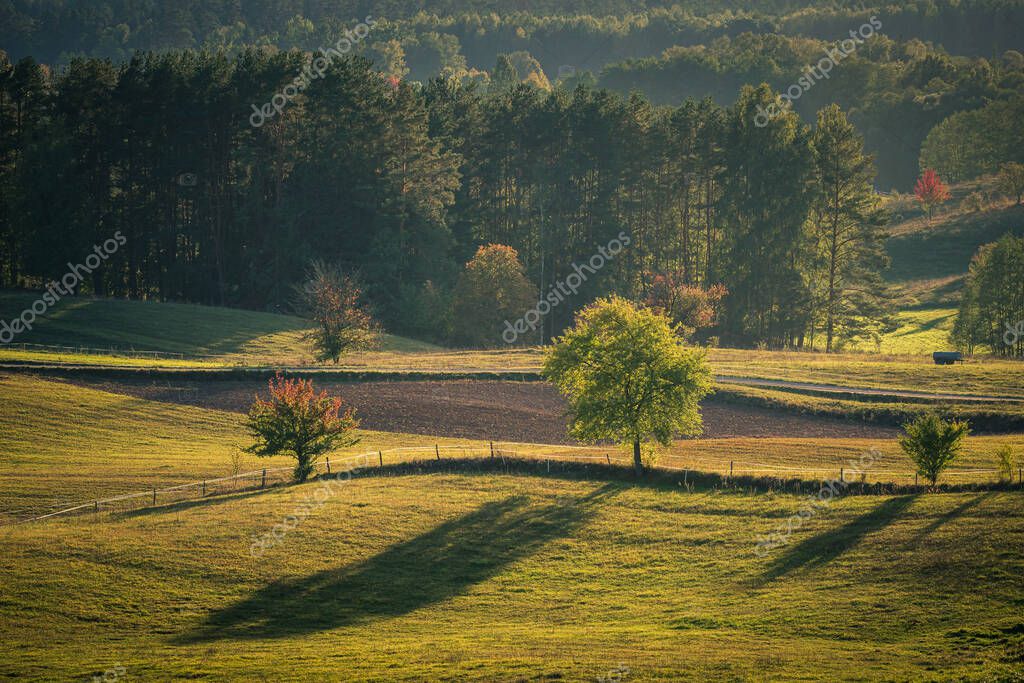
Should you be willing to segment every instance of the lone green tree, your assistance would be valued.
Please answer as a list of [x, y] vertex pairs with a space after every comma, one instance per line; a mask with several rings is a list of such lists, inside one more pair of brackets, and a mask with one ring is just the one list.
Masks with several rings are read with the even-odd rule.
[[259, 457], [269, 457], [277, 455], [288, 455], [295, 458], [297, 462], [294, 472], [296, 481], [305, 481], [314, 470], [319, 457], [337, 448], [352, 445], [359, 441], [352, 433], [358, 425], [352, 408], [344, 409], [342, 398], [329, 396], [326, 391], [315, 392], [312, 380], [290, 379], [278, 375], [269, 382], [270, 400], [257, 397], [249, 411], [246, 425], [255, 443], [244, 450]]
[[965, 438], [969, 432], [968, 422], [953, 420], [947, 421], [933, 413], [927, 413], [904, 425], [905, 435], [898, 440], [902, 449], [916, 465], [918, 473], [935, 485], [939, 476], [960, 453]]
[[632, 445], [635, 471], [639, 477], [644, 472], [640, 444], [651, 439], [667, 446], [675, 435], [698, 435], [703, 430], [699, 401], [712, 391], [712, 375], [703, 352], [685, 347], [675, 328], [666, 317], [645, 308], [639, 308], [623, 298], [614, 297], [597, 300], [578, 314], [575, 325], [556, 341], [546, 354], [543, 373], [569, 399], [570, 435], [587, 442], [608, 441]]

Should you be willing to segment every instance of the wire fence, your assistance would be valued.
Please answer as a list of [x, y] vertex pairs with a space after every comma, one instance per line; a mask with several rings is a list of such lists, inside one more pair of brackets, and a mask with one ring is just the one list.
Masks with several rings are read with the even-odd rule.
[[[485, 446], [435, 445], [390, 448], [326, 459], [314, 465], [314, 474], [338, 476], [367, 468], [442, 459], [442, 454], [486, 458], [511, 458], [632, 466], [633, 458], [610, 452], [595, 453], [595, 447], [503, 442], [490, 442]], [[124, 512], [239, 492], [260, 490], [294, 481], [294, 466], [258, 469], [222, 477], [197, 480], [175, 485], [95, 499], [15, 522], [24, 523], [68, 515], [107, 512]], [[872, 468], [784, 466], [757, 462], [696, 460], [670, 455], [659, 459], [653, 469], [688, 473], [737, 477], [746, 476], [839, 481], [919, 485], [919, 475], [914, 472]], [[1006, 482], [1006, 472], [991, 468], [945, 469], [941, 478], [958, 483], [984, 484]], [[1016, 471], [1016, 483], [1024, 485], [1024, 467]], [[523, 448], [551, 448], [553, 452], [519, 451]]]
[[[158, 351], [148, 351], [113, 347], [103, 348], [80, 346], [49, 345], [25, 343], [9, 343], [0, 345], [0, 349], [64, 353], [83, 355], [96, 355], [133, 358], [145, 358], [179, 360], [190, 358], [201, 359], [205, 356], [187, 356], [182, 353]], [[209, 358], [216, 358], [216, 356], [209, 356]]]

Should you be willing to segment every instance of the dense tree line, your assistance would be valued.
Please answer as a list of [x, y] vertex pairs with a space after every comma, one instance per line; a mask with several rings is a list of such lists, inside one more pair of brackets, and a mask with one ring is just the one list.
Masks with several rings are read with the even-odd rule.
[[[771, 34], [745, 34], [733, 39], [724, 38], [706, 46], [672, 48], [657, 58], [629, 61], [606, 68], [599, 83], [615, 90], [639, 88], [655, 102], [673, 104], [685, 98], [709, 95], [722, 104], [731, 103], [742, 84], [766, 82], [782, 92], [796, 86], [804, 77], [811, 87], [801, 87], [792, 107], [807, 121], [814, 121], [815, 112], [833, 102], [841, 104], [865, 137], [867, 148], [877, 155], [880, 188], [908, 190], [917, 173], [922, 143], [931, 130], [952, 115], [985, 107], [988, 102], [1010, 100], [1024, 92], [1024, 58], [1014, 50], [994, 59], [953, 57], [917, 41], [897, 42], [879, 32], [833, 65], [827, 76], [807, 77], [808, 65], [816, 65], [836, 43]], [[1017, 117], [1001, 123], [1000, 130], [1015, 124]]]
[[958, 182], [997, 173], [1002, 165], [1008, 162], [1024, 163], [1024, 96], [1019, 95], [1013, 99], [993, 101], [981, 108], [957, 113], [944, 120], [929, 132], [922, 145], [920, 164], [922, 168], [933, 168], [950, 181]]
[[[94, 271], [85, 289], [100, 294], [262, 307], [283, 306], [310, 261], [318, 258], [360, 278], [379, 318], [392, 330], [439, 336], [425, 310], [443, 310], [463, 266], [483, 243], [512, 246], [542, 297], [573, 273], [586, 275], [544, 319], [543, 334], [554, 334], [569, 324], [575, 309], [611, 291], [642, 300], [659, 274], [671, 273], [685, 286], [727, 288], [719, 333], [730, 342], [787, 346], [871, 334], [884, 318], [876, 274], [883, 264], [872, 166], [856, 133], [838, 107], [825, 111], [814, 130], [787, 112], [762, 125], [754, 120], [776, 97], [767, 86], [743, 89], [735, 105], [726, 109], [707, 99], [659, 109], [638, 94], [625, 98], [603, 89], [552, 90], [511, 82], [486, 92], [449, 77], [419, 87], [383, 76], [361, 57], [339, 59], [263, 125], [251, 125], [252, 112], [293, 81], [310, 59], [301, 54], [248, 50], [232, 58], [220, 53], [140, 54], [121, 67], [102, 60], [77, 60], [55, 72], [26, 59], [4, 68], [0, 101], [0, 286], [44, 286], [118, 230], [127, 242]], [[580, 266], [624, 234], [630, 247], [586, 272]]]
[[638, 87], [655, 103], [677, 105], [689, 98], [711, 97], [722, 106], [732, 104], [742, 85], [766, 82], [781, 91], [791, 86], [834, 42], [873, 17], [893, 39], [878, 39], [843, 62], [795, 103], [795, 110], [810, 124], [821, 107], [838, 101], [865, 136], [868, 149], [877, 155], [879, 188], [909, 191], [926, 134], [950, 115], [970, 111], [1024, 89], [1024, 0], [915, 0], [877, 4], [872, 9], [852, 0], [821, 5], [807, 1], [683, 3], [589, 3], [585, 12], [562, 0], [513, 4], [424, 2], [357, 3], [350, 0], [268, 0], [258, 3], [214, 2], [153, 4], [106, 0], [84, 7], [59, 0], [0, 0], [0, 44], [15, 60], [25, 55], [61, 65], [78, 56], [103, 56], [117, 62], [130, 60], [136, 50], [200, 49], [237, 54], [255, 45], [309, 51], [333, 43], [371, 12], [377, 20], [372, 35], [357, 49], [394, 77], [425, 82], [441, 74], [487, 84], [504, 55], [513, 55], [517, 79], [547, 87], [559, 80], [570, 90], [579, 83], [597, 84], [625, 94]]
[[951, 339], [960, 347], [972, 353], [977, 346], [985, 346], [994, 354], [1016, 357], [1024, 356], [1024, 238], [1018, 238], [1008, 234], [998, 241], [981, 247], [972, 260], [961, 299], [961, 303]]
[[310, 50], [368, 14], [390, 21], [388, 38], [397, 38], [411, 55], [419, 50], [421, 41], [430, 52], [436, 36], [464, 60], [473, 68], [489, 69], [498, 54], [526, 50], [538, 58], [551, 77], [562, 63], [598, 71], [604, 64], [659, 54], [670, 47], [711, 43], [721, 37], [735, 37], [745, 32], [785, 34], [835, 41], [872, 13], [879, 16], [890, 35], [936, 43], [955, 54], [993, 56], [1006, 50], [1023, 48], [1024, 3], [1019, 0], [906, 0], [870, 3], [848, 0], [823, 3], [806, 0], [676, 0], [666, 1], [606, 0], [586, 3], [585, 9], [569, 0], [532, 0], [528, 2], [376, 0], [372, 3], [353, 0], [266, 0], [246, 4], [224, 0], [183, 0], [173, 3], [140, 3], [121, 0], [95, 0], [86, 6], [64, 0], [3, 0], [0, 4], [0, 45], [17, 58], [28, 55], [47, 62], [65, 62], [75, 56], [95, 56], [124, 61], [137, 50], [232, 48], [261, 45]]

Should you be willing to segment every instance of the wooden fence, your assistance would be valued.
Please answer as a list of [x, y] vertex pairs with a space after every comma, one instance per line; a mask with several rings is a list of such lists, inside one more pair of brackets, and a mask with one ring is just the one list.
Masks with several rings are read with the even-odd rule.
[[[319, 474], [340, 475], [368, 468], [409, 462], [442, 460], [442, 453], [456, 453], [464, 457], [499, 458], [524, 458], [549, 462], [559, 461], [631, 466], [633, 458], [609, 453], [595, 454], [593, 447], [491, 442], [486, 446], [417, 446], [377, 450], [325, 460], [316, 464], [315, 472]], [[237, 492], [257, 490], [293, 481], [294, 468], [290, 466], [258, 469], [225, 477], [198, 480], [172, 486], [135, 492], [84, 502], [63, 509], [15, 522], [20, 523], [43, 520], [65, 515], [131, 510]], [[856, 482], [864, 475], [870, 475], [872, 482], [886, 481], [893, 484], [918, 484], [918, 476], [913, 472], [875, 469], [860, 471], [846, 467], [793, 467], [741, 461], [688, 463], [684, 466], [670, 464], [680, 456], [669, 456], [659, 460], [654, 469], [697, 474], [713, 474], [731, 477], [748, 476], [787, 479], [814, 479]], [[942, 472], [942, 479], [951, 483], [990, 483], [996, 480], [997, 469], [953, 469]], [[520, 454], [519, 448], [555, 448], [556, 452], [548, 453], [528, 452]], [[1017, 482], [1024, 485], [1024, 468], [1017, 468]]]

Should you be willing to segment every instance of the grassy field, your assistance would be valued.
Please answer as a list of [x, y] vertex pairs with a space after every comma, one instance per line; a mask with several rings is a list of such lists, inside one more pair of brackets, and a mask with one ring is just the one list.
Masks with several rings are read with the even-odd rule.
[[[258, 458], [238, 451], [249, 442], [239, 414], [150, 401], [21, 376], [0, 375], [0, 434], [0, 522], [37, 515], [99, 498], [181, 484], [191, 481], [229, 476], [235, 472], [291, 465], [287, 458]], [[421, 436], [362, 431], [360, 443], [342, 453], [423, 445], [428, 442]], [[445, 446], [473, 444], [465, 440], [438, 438], [429, 441]]]
[[850, 350], [866, 352], [876, 352], [889, 355], [930, 356], [931, 352], [956, 349], [951, 343], [949, 337], [956, 319], [957, 308], [926, 308], [903, 310], [896, 314], [897, 329], [884, 335], [878, 344], [862, 342], [858, 345], [848, 346]]
[[[115, 362], [119, 364], [201, 365], [218, 366], [240, 364], [308, 364], [313, 363], [308, 345], [301, 340], [308, 323], [293, 316], [197, 305], [88, 298], [63, 300], [35, 324], [33, 329], [22, 333], [12, 342], [13, 346], [0, 352], [0, 360], [57, 360], [61, 362]], [[0, 320], [10, 320], [29, 307], [38, 296], [29, 292], [0, 292]], [[382, 350], [390, 352], [420, 352], [438, 349], [426, 343], [385, 335], [382, 341]], [[64, 350], [38, 350], [18, 348], [19, 344], [68, 347]], [[130, 351], [159, 353], [157, 357], [126, 358]], [[171, 354], [182, 354], [188, 361], [182, 362]], [[117, 349], [117, 354], [101, 351]], [[92, 349], [92, 354], [77, 350]]]
[[370, 476], [345, 483], [260, 557], [251, 556], [250, 545], [315, 494], [316, 484], [102, 519], [79, 518], [0, 529], [4, 619], [0, 621], [0, 676], [29, 679], [80, 679], [122, 666], [130, 679], [280, 680], [596, 680], [629, 669], [623, 680], [1014, 680], [1024, 672], [1024, 589], [1024, 510], [1019, 493], [847, 497], [802, 525], [787, 544], [759, 558], [755, 543], [798, 510], [796, 496], [703, 493], [576, 479], [454, 473], [384, 478]]
[[[97, 499], [225, 476], [235, 472], [291, 465], [285, 458], [260, 459], [244, 454], [236, 464], [232, 459], [249, 442], [238, 414], [152, 401], [19, 375], [0, 375], [0, 434], [0, 522], [25, 518]], [[813, 478], [837, 477], [840, 469], [872, 448], [880, 453], [867, 476], [867, 481], [913, 482], [913, 470], [892, 439], [832, 439], [825, 442], [798, 438], [746, 438], [679, 441], [657, 455], [660, 466], [724, 473], [733, 468], [736, 474], [799, 476]], [[419, 446], [476, 446], [480, 455], [488, 451], [488, 442], [363, 431], [360, 443], [340, 454]], [[958, 469], [988, 469], [994, 466], [994, 451], [1002, 444], [1012, 444], [1024, 456], [1024, 435], [972, 437]], [[560, 453], [567, 457], [606, 456], [617, 462], [628, 462], [628, 453], [607, 447], [572, 449], [521, 444], [498, 445], [523, 456]], [[994, 474], [973, 474], [948, 477], [951, 483], [993, 480]], [[388, 464], [424, 455], [388, 454]]]
[[[1024, 508], [1021, 491], [842, 496], [800, 523], [786, 544], [760, 555], [756, 544], [802, 508], [803, 496], [732, 488], [690, 490], [665, 477], [638, 484], [626, 476], [600, 477], [600, 470], [526, 474], [452, 468], [401, 475], [371, 466], [326, 490], [320, 482], [201, 498], [175, 504], [0, 527], [0, 677], [33, 680], [82, 680], [116, 670], [135, 680], [593, 680], [768, 679], [1011, 680], [1024, 674]], [[18, 374], [0, 376], [0, 524], [56, 504], [227, 474], [244, 435], [240, 416], [123, 396]], [[681, 441], [659, 455], [658, 466], [760, 475], [759, 467], [786, 468], [784, 476], [835, 477], [840, 466], [872, 448], [880, 451], [867, 479], [891, 481], [911, 469], [892, 440], [776, 438]], [[1024, 453], [1024, 435], [971, 438], [959, 468], [988, 468], [997, 445], [1008, 443]], [[475, 445], [468, 441], [366, 432], [354, 451], [434, 443]], [[554, 453], [625, 455], [606, 448], [572, 451], [521, 444], [500, 446], [523, 455]], [[254, 541], [276, 538], [254, 554]]]

